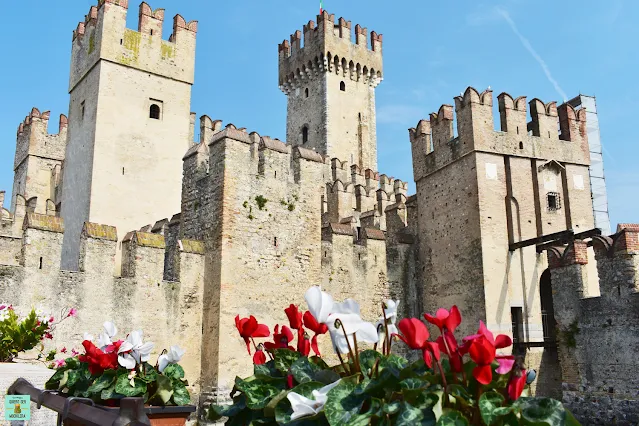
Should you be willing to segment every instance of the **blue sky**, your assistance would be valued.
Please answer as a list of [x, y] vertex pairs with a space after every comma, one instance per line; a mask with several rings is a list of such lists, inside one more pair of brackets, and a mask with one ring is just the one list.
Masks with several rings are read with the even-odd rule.
[[[639, 183], [637, 129], [639, 89], [635, 76], [639, 63], [639, 27], [635, 26], [639, 3], [632, 0], [517, 0], [479, 1], [369, 0], [365, 1], [325, 0], [324, 7], [330, 12], [384, 34], [384, 80], [377, 90], [379, 161], [380, 172], [410, 181], [414, 191], [407, 129], [471, 85], [482, 91], [490, 85], [497, 95], [504, 90], [514, 96], [538, 97], [546, 102], [583, 93], [597, 95], [612, 222], [639, 222], [639, 200], [633, 196]], [[171, 17], [177, 13], [200, 22], [192, 110], [272, 137], [285, 138], [286, 97], [277, 88], [277, 44], [318, 13], [318, 0], [279, 1], [151, 0], [152, 8], [166, 8], [165, 39], [171, 31]], [[52, 111], [52, 118], [68, 110], [67, 86], [72, 31], [96, 0], [34, 1], [4, 3], [0, 38], [4, 40], [0, 73], [0, 189], [5, 189], [9, 198], [13, 176], [12, 168], [17, 126], [33, 106]], [[137, 0], [130, 0], [129, 27], [137, 28]], [[57, 132], [57, 119], [51, 119], [50, 132]]]

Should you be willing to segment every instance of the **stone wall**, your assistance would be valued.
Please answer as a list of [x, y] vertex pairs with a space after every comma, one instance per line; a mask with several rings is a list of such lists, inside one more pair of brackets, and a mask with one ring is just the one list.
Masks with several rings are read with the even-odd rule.
[[161, 242], [164, 236], [152, 234], [145, 241], [138, 232], [127, 247], [137, 255], [128, 257], [130, 270], [135, 271], [124, 278], [113, 278], [118, 233], [114, 227], [86, 223], [81, 234], [79, 272], [60, 271], [59, 266], [61, 257], [63, 224], [61, 218], [32, 214], [27, 215], [22, 243], [20, 265], [5, 265], [0, 261], [0, 300], [11, 303], [21, 312], [26, 312], [33, 306], [40, 306], [59, 319], [60, 313], [72, 307], [78, 308], [78, 318], [66, 321], [57, 328], [53, 340], [47, 342], [47, 349], [65, 347], [80, 350], [84, 331], [96, 335], [102, 331], [104, 321], [113, 321], [119, 329], [118, 337], [124, 338], [128, 332], [138, 329], [144, 331], [144, 339], [156, 343], [150, 360], [155, 361], [163, 349], [176, 344], [187, 351], [182, 361], [190, 385], [189, 389], [197, 400], [199, 396], [201, 360], [204, 258], [202, 244], [194, 241], [182, 241], [185, 250], [179, 250], [180, 275], [175, 281], [163, 281], [164, 247], [157, 247], [147, 241]]
[[594, 247], [601, 295], [596, 297], [588, 297], [588, 261], [587, 244], [582, 241], [576, 241], [566, 246], [555, 247], [547, 253], [551, 270], [555, 317], [557, 326], [564, 402], [584, 425], [636, 425], [639, 421], [639, 382], [636, 372], [639, 365], [636, 355], [639, 349], [639, 225], [620, 225], [617, 234], [609, 237], [594, 237], [592, 241]]

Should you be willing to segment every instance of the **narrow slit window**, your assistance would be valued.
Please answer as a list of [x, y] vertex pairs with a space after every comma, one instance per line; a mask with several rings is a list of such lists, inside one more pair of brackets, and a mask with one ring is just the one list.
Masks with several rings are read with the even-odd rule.
[[302, 143], [304, 144], [308, 142], [308, 127], [306, 126], [305, 125], [302, 129]]
[[344, 92], [346, 91], [346, 86], [344, 81], [341, 81], [340, 84], [340, 90]]
[[82, 101], [81, 104], [80, 109], [81, 115], [81, 119], [83, 119], [85, 115], [85, 101]]
[[151, 37], [154, 33], [152, 28], [150, 31], [150, 32]]
[[277, 237], [274, 237], [273, 243], [276, 248], [278, 245]]
[[307, 87], [305, 90], [305, 97], [308, 98], [309, 96], [309, 90]]
[[43, 257], [40, 257], [39, 260], [39, 269], [42, 270], [43, 268]]

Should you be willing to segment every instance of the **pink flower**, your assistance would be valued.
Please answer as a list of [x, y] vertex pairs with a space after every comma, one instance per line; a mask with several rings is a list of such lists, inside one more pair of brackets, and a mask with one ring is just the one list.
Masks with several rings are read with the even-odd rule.
[[68, 317], [76, 317], [78, 313], [76, 308], [71, 308], [67, 316]]
[[60, 368], [65, 366], [66, 365], [66, 361], [63, 359], [57, 359], [59, 360], [55, 360], [54, 363], [53, 362], [55, 368]]
[[74, 349], [73, 348], [71, 352], [72, 356], [76, 356], [80, 354], [79, 352]]
[[55, 317], [51, 316], [48, 321], [48, 323], [52, 323], [54, 322], [54, 318]]
[[48, 339], [53, 339], [53, 335], [50, 333], [46, 333], [45, 332], [44, 337]]
[[66, 353], [67, 351], [67, 349], [68, 348], [64, 347], [59, 351], [62, 353]]

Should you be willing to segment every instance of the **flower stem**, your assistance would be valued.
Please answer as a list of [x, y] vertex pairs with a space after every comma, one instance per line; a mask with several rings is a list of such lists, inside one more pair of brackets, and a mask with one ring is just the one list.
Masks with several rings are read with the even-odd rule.
[[359, 357], [359, 353], [357, 341], [355, 333], [353, 336], [354, 343], [355, 359], [355, 364], [357, 369], [361, 374], [361, 367]]
[[[348, 338], [348, 336], [342, 322], [338, 320], [339, 321], [339, 325], [343, 332], [347, 343], [347, 345], [349, 352], [349, 358], [352, 357], [354, 361], [355, 360], [355, 356], [353, 355], [353, 351], [351, 347], [350, 342]], [[351, 372], [352, 374], [352, 369]]]
[[385, 303], [382, 303], [382, 311], [384, 320], [385, 334], [383, 350], [383, 355], [388, 355], [390, 352], [390, 346], [388, 328], [387, 323], [387, 319], [385, 310], [387, 307]]
[[444, 390], [443, 397], [443, 401], [444, 405], [448, 405], [449, 401], [447, 390], [447, 383], [445, 375], [440, 361], [436, 360], [442, 378], [442, 382]]

